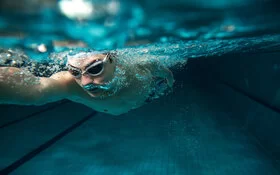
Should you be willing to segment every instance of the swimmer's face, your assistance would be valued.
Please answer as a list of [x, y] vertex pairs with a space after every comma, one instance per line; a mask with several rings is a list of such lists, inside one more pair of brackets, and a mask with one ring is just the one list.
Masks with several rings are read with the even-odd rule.
[[85, 56], [74, 57], [68, 59], [68, 71], [72, 74], [76, 81], [87, 93], [93, 97], [97, 97], [101, 95], [105, 91], [107, 90], [105, 84], [112, 80], [114, 76], [115, 66], [115, 60], [113, 60], [109, 54], [102, 54], [86, 55], [85, 53]]

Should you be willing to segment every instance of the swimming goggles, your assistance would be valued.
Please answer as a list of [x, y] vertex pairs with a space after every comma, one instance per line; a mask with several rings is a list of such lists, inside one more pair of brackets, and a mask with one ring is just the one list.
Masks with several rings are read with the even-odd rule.
[[91, 76], [97, 76], [103, 73], [104, 69], [104, 63], [107, 62], [109, 55], [108, 53], [103, 60], [98, 59], [96, 60], [88, 66], [87, 67], [84, 71], [82, 71], [78, 68], [72, 66], [68, 64], [67, 63], [68, 71], [76, 78], [80, 78], [82, 75], [87, 74]]

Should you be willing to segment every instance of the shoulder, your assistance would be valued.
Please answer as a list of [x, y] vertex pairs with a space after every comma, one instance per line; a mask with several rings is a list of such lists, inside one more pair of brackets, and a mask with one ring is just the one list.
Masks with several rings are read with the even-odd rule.
[[65, 71], [64, 71], [53, 74], [51, 77], [40, 77], [41, 87], [43, 90], [48, 91], [58, 91], [62, 92], [67, 93], [71, 87], [72, 86], [76, 84], [75, 80], [74, 79], [71, 75], [71, 74]]
[[78, 84], [75, 80], [73, 76], [67, 71], [62, 71], [57, 73], [56, 73], [51, 76], [50, 78], [54, 80], [56, 80], [56, 82], [60, 84], [61, 87], [65, 87], [67, 94], [67, 98], [69, 99], [73, 98], [71, 97], [78, 98], [76, 97], [87, 99], [89, 96]]
[[60, 71], [62, 72], [58, 72], [52, 75], [50, 78], [58, 80], [71, 79], [73, 79], [72, 75], [67, 71]]
[[62, 71], [57, 73], [56, 73], [51, 76], [50, 78], [58, 81], [63, 84], [71, 84], [75, 82], [75, 81], [72, 75], [67, 71]]

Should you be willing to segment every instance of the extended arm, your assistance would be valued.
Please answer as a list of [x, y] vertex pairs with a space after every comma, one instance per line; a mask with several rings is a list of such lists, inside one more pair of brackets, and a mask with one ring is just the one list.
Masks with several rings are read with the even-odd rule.
[[11, 67], [0, 67], [0, 103], [13, 104], [35, 105], [39, 105], [55, 101], [60, 100], [66, 97], [68, 92], [67, 84], [62, 77], [60, 82], [58, 79], [50, 78], [36, 77], [30, 73], [17, 68]]

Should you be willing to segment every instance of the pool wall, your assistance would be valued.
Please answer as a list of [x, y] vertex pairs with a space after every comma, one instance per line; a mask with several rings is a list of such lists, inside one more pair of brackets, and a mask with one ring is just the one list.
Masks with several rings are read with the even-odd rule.
[[208, 77], [209, 81], [217, 81], [223, 84], [224, 88], [218, 88], [219, 96], [223, 98], [226, 105], [232, 113], [232, 117], [237, 118], [246, 129], [250, 132], [258, 139], [260, 143], [279, 164], [280, 158], [280, 141], [279, 137], [280, 133], [280, 112], [279, 114], [280, 108], [280, 80], [279, 82], [280, 72], [279, 53], [267, 53], [263, 54], [257, 53], [259, 54], [238, 54], [212, 58], [203, 58], [199, 60], [193, 60], [193, 65], [189, 64], [189, 66], [201, 71], [204, 77], [211, 76]]

